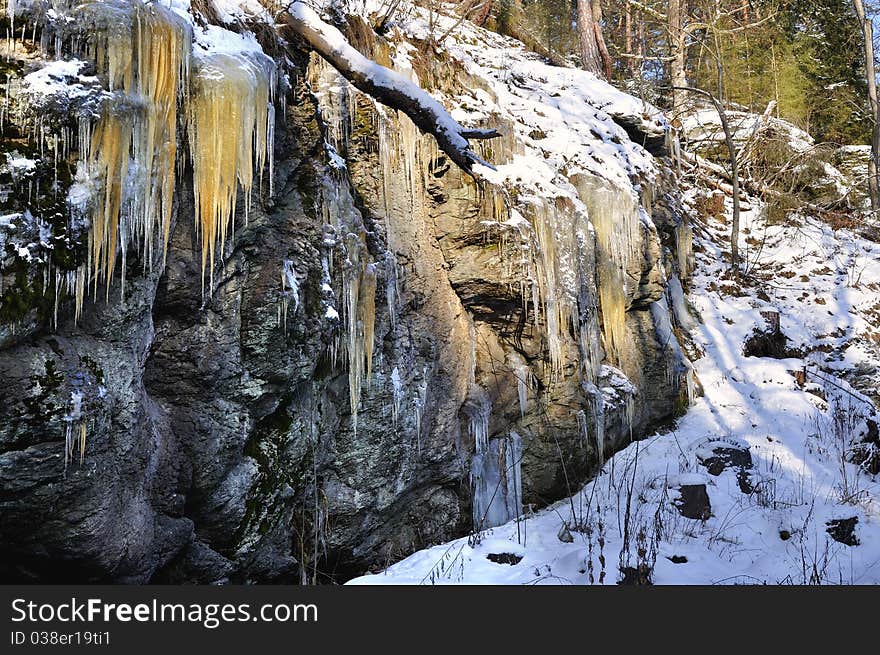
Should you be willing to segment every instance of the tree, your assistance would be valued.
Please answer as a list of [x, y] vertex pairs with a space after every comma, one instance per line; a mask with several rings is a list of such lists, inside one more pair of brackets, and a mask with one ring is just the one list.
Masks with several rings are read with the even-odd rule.
[[604, 39], [601, 26], [602, 16], [601, 6], [599, 0], [577, 0], [577, 22], [582, 68], [606, 79], [611, 80], [611, 60]]
[[670, 79], [673, 99], [672, 106], [674, 114], [682, 110], [686, 99], [686, 90], [688, 83], [686, 70], [687, 50], [687, 41], [688, 35], [685, 28], [683, 0], [669, 0], [667, 14], [667, 24], [670, 55]]
[[871, 143], [872, 155], [869, 161], [869, 193], [873, 212], [880, 210], [880, 184], [878, 184], [878, 170], [880, 170], [880, 105], [878, 105], [878, 99], [874, 61], [873, 32], [872, 21], [866, 14], [865, 7], [862, 0], [853, 0], [855, 11], [862, 28], [866, 78], [871, 119], [873, 124]]
[[739, 243], [738, 243], [740, 227], [740, 187], [738, 157], [732, 131], [730, 127], [725, 109], [719, 98], [704, 90], [691, 87], [681, 87], [679, 91], [700, 95], [710, 100], [718, 114], [725, 138], [725, 143], [728, 154], [732, 192], [732, 211], [730, 240], [731, 252], [731, 269], [735, 277], [739, 275], [740, 266]]

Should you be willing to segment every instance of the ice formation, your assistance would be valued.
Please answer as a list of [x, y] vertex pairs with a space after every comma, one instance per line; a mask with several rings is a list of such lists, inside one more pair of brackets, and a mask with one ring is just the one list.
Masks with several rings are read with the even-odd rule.
[[393, 400], [392, 405], [392, 422], [395, 429], [397, 428], [403, 393], [403, 385], [398, 367], [394, 367], [391, 373], [390, 378], [392, 385]]
[[157, 4], [146, 5], [139, 2], [86, 2], [76, 8], [76, 17], [92, 35], [91, 39], [73, 38], [75, 54], [90, 57], [114, 94], [85, 144], [88, 126], [81, 126], [81, 153], [88, 156], [90, 177], [100, 181], [101, 190], [92, 215], [92, 230], [89, 237], [89, 270], [94, 289], [102, 279], [108, 290], [116, 263], [117, 249], [122, 249], [123, 285], [128, 241], [138, 244], [146, 266], [152, 265], [154, 244], [158, 237], [164, 254], [170, 235], [177, 155], [178, 107], [187, 85], [192, 35], [190, 25], [176, 14]]
[[529, 396], [534, 386], [534, 376], [527, 364], [523, 363], [514, 364], [513, 371], [517, 381], [517, 393], [521, 418], [524, 417], [529, 410], [530, 404]]
[[83, 413], [83, 394], [79, 391], [71, 391], [67, 413], [64, 417], [65, 429], [65, 449], [64, 468], [66, 472], [69, 461], [74, 457], [74, 451], [78, 449], [80, 464], [84, 461], [87, 432], [87, 425]]
[[687, 400], [689, 405], [694, 401], [695, 383], [693, 365], [685, 354], [675, 333], [670, 316], [670, 310], [665, 296], [650, 305], [650, 309], [658, 342], [662, 350], [668, 352], [671, 356], [666, 358], [667, 366], [667, 378], [676, 386], [680, 386], [681, 381], [684, 381], [688, 396]]
[[681, 279], [686, 280], [690, 277], [692, 266], [692, 257], [693, 235], [692, 229], [687, 221], [681, 220], [675, 229], [676, 253], [676, 261]]
[[578, 188], [581, 199], [587, 205], [591, 222], [595, 228], [598, 254], [599, 300], [601, 311], [606, 353], [611, 361], [618, 361], [626, 337], [625, 327], [627, 267], [633, 256], [639, 233], [640, 211], [636, 198], [627, 189], [618, 189], [600, 183], [597, 178], [581, 177], [578, 181]]
[[[243, 190], [245, 219], [248, 215], [254, 183], [268, 163], [270, 194], [273, 162], [275, 65], [255, 41], [211, 25], [194, 34], [192, 14], [176, 4], [122, 0], [53, 2], [51, 12], [31, 8], [33, 26], [42, 25], [42, 50], [59, 58], [23, 79], [21, 110], [33, 115], [22, 119], [38, 137], [41, 153], [47, 143], [65, 158], [71, 145], [78, 142], [79, 154], [76, 177], [68, 196], [72, 222], [86, 220], [90, 225], [85, 273], [78, 275], [96, 294], [100, 282], [108, 290], [121, 253], [123, 295], [128, 246], [137, 247], [146, 269], [154, 265], [154, 249], [161, 248], [163, 266], [171, 231], [176, 175], [181, 166], [177, 131], [187, 127], [193, 164], [196, 224], [202, 250], [202, 281], [209, 266], [211, 278], [218, 244], [221, 250], [234, 219], [237, 191]], [[49, 103], [74, 115], [79, 126], [73, 135], [66, 125], [49, 134], [39, 111]], [[94, 62], [98, 78], [81, 75], [87, 61]], [[17, 3], [8, 3], [8, 16], [16, 16]]]
[[279, 324], [286, 334], [287, 328], [287, 321], [291, 302], [293, 305], [293, 313], [296, 313], [300, 304], [300, 299], [299, 286], [294, 268], [294, 263], [290, 260], [284, 260], [282, 265], [281, 282], [281, 298], [279, 308]]
[[331, 171], [324, 180], [319, 207], [329, 235], [324, 242], [332, 249], [325, 260], [329, 276], [333, 266], [333, 251], [338, 248], [338, 257], [341, 261], [342, 295], [343, 320], [345, 329], [344, 343], [348, 366], [350, 407], [353, 429], [357, 429], [357, 415], [363, 383], [371, 377], [376, 314], [375, 299], [379, 273], [366, 244], [366, 233], [361, 216], [355, 206], [347, 185], [333, 176], [340, 173]]
[[603, 392], [594, 383], [584, 382], [583, 387], [588, 399], [588, 407], [589, 413], [583, 410], [579, 410], [576, 415], [582, 440], [586, 444], [590, 444], [596, 453], [600, 470], [605, 464], [605, 436], [606, 404]]
[[205, 271], [209, 271], [211, 289], [217, 246], [222, 251], [230, 228], [234, 222], [237, 190], [243, 191], [245, 221], [248, 217], [255, 175], [259, 176], [269, 158], [272, 119], [271, 102], [274, 92], [275, 66], [271, 59], [261, 53], [251, 52], [231, 54], [220, 52], [201, 55], [194, 66], [194, 92], [190, 100], [189, 132], [193, 168], [197, 231], [200, 235], [203, 291]]
[[478, 531], [504, 524], [521, 516], [522, 506], [522, 484], [521, 475], [522, 441], [519, 435], [514, 431], [510, 431], [509, 435], [490, 440], [485, 451], [474, 456], [472, 471], [474, 527]]
[[[492, 142], [492, 160], [498, 170], [479, 168], [477, 174], [485, 182], [474, 196], [488, 239], [497, 236], [501, 263], [511, 279], [518, 280], [523, 309], [543, 339], [547, 354], [547, 370], [540, 374], [556, 381], [575, 363], [585, 384], [591, 385], [596, 394], [583, 393], [584, 417], [591, 427], [589, 437], [602, 461], [605, 456], [605, 400], [596, 385], [603, 359], [617, 363], [624, 348], [628, 269], [633, 267], [646, 215], [639, 198], [649, 207], [655, 168], [650, 156], [631, 142], [604, 110], [640, 117], [648, 130], [664, 126], [656, 111], [577, 71], [547, 67], [524, 58], [508, 57], [509, 42], [481, 31], [473, 40], [466, 33], [448, 42], [447, 53], [476, 84], [446, 98], [463, 125], [501, 122], [509, 136]], [[407, 117], [387, 110], [356, 90], [337, 72], [313, 55], [308, 76], [325, 124], [329, 165], [343, 170], [350, 147], [366, 116], [374, 122], [378, 138], [376, 155], [381, 173], [380, 197], [388, 252], [406, 249], [401, 221], [431, 212], [431, 171], [439, 152], [433, 139], [422, 135]], [[477, 527], [498, 519], [490, 490], [496, 486], [498, 438], [489, 439], [481, 403], [465, 402], [468, 433], [474, 440], [471, 473], [474, 490], [474, 520]], [[416, 56], [406, 40], [390, 39], [387, 56], [396, 73], [419, 85], [412, 57]], [[521, 418], [530, 410], [530, 393], [536, 389], [529, 366], [507, 362], [516, 380]], [[342, 274], [353, 281], [362, 264], [362, 244], [353, 238], [345, 242], [346, 263], [354, 272]], [[399, 289], [386, 261], [384, 278], [392, 325]], [[360, 396], [361, 356], [350, 357], [349, 372], [352, 402]], [[422, 38], [424, 25], [417, 12], [394, 36]], [[633, 395], [622, 394], [614, 407], [630, 428], [634, 411]], [[352, 317], [347, 328], [350, 351], [357, 353], [359, 332]], [[352, 309], [361, 286], [343, 282], [344, 295]], [[522, 88], [510, 82], [512, 74], [529, 81]], [[417, 422], [423, 407], [416, 400]], [[539, 140], [532, 135], [538, 132], [548, 135]], [[689, 242], [680, 238], [682, 253]], [[472, 370], [471, 389], [478, 382]], [[456, 29], [474, 30], [465, 23]]]

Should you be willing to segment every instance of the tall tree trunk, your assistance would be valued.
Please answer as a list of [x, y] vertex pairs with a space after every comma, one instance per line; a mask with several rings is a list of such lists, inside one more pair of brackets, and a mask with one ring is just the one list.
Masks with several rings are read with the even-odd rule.
[[493, 0], [487, 0], [484, 4], [483, 8], [480, 13], [473, 22], [479, 26], [483, 26], [491, 13], [493, 6]]
[[[629, 55], [634, 53], [633, 47], [634, 45], [632, 19], [632, 13], [630, 5], [626, 3], [625, 8], [625, 21], [624, 25], [625, 39], [625, 50]], [[630, 77], [634, 77], [636, 69], [635, 62], [632, 58], [627, 58], [626, 63], [627, 69]]]
[[601, 2], [600, 0], [591, 0], [591, 8], [593, 16], [593, 28], [596, 42], [602, 65], [602, 70], [606, 79], [610, 82], [612, 78], [612, 61], [603, 35], [602, 26], [603, 20]]
[[854, 6], [862, 27], [866, 70], [866, 79], [868, 87], [868, 97], [873, 125], [872, 134], [872, 156], [869, 162], [869, 188], [872, 210], [876, 213], [880, 208], [880, 181], [878, 181], [878, 170], [880, 170], [880, 106], [878, 100], [874, 61], [873, 30], [871, 19], [867, 17], [863, 0], [854, 0]]
[[684, 89], [688, 86], [686, 71], [686, 34], [684, 28], [684, 4], [687, 0], [669, 0], [667, 12], [667, 25], [671, 59], [670, 66], [670, 84], [673, 89], [673, 115], [676, 115], [682, 111], [687, 99], [687, 93]]
[[598, 42], [596, 37], [597, 33], [591, 0], [577, 0], [577, 25], [582, 65], [584, 69], [599, 76], [604, 76], [604, 70]]

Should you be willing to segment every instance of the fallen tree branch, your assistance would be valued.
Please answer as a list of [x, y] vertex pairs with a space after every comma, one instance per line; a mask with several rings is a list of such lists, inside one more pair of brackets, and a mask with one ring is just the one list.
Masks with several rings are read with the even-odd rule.
[[367, 58], [351, 46], [339, 30], [323, 21], [314, 10], [303, 2], [293, 2], [288, 8], [284, 18], [288, 27], [313, 50], [337, 70], [355, 87], [390, 108], [398, 110], [406, 114], [421, 131], [433, 135], [440, 149], [460, 168], [471, 175], [474, 163], [493, 167], [477, 156], [470, 146], [469, 139], [487, 139], [501, 136], [495, 129], [465, 129], [455, 121], [442, 104], [423, 89], [399, 74]]

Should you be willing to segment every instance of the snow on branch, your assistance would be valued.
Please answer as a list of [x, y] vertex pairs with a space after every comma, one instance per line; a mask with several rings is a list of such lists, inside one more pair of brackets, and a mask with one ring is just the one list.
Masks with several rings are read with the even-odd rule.
[[466, 173], [471, 174], [474, 163], [492, 167], [477, 156], [470, 146], [469, 139], [485, 139], [498, 137], [499, 133], [492, 129], [467, 129], [458, 124], [440, 102], [414, 83], [395, 72], [367, 58], [351, 46], [339, 30], [323, 21], [315, 11], [303, 2], [294, 2], [287, 8], [288, 24], [295, 33], [357, 88], [387, 106], [405, 113], [419, 129], [434, 136], [441, 150]]

